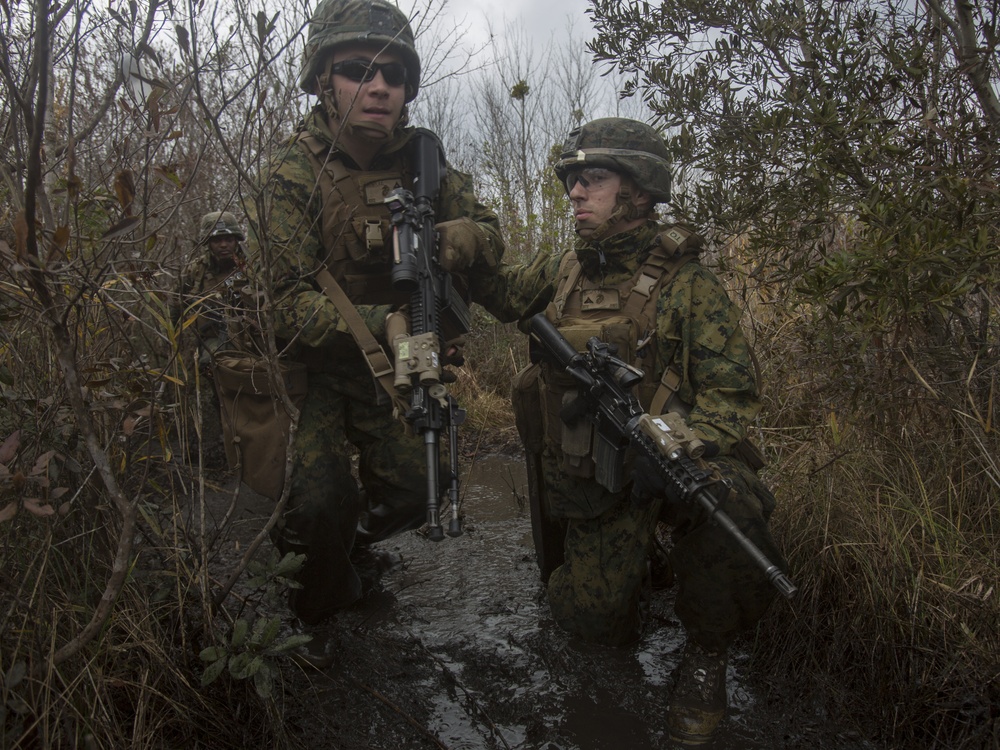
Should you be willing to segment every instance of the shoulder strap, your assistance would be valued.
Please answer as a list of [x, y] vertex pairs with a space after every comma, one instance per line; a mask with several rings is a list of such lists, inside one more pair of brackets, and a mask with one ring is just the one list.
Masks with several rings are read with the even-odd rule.
[[[700, 236], [679, 226], [670, 226], [657, 235], [654, 245], [638, 274], [636, 282], [623, 308], [625, 312], [639, 322], [640, 328], [648, 329], [655, 316], [656, 299], [661, 289], [670, 282], [684, 265], [697, 260], [702, 242]], [[683, 381], [683, 374], [672, 363], [664, 372], [651, 400], [649, 412], [656, 415], [670, 409], [681, 410], [684, 405], [675, 397]]]
[[552, 302], [556, 321], [562, 318], [567, 299], [577, 285], [582, 271], [582, 267], [578, 260], [576, 251], [570, 251], [561, 260], [557, 274], [556, 291]]
[[[397, 407], [402, 403], [394, 385], [394, 367], [383, 349], [368, 329], [353, 303], [327, 268], [321, 265], [316, 274], [316, 278], [324, 292], [331, 300], [343, 319], [360, 349], [373, 377]], [[324, 211], [327, 202], [326, 198], [334, 189], [335, 184], [354, 185], [341, 161], [329, 158], [329, 146], [314, 136], [304, 131], [297, 136], [297, 140], [314, 169], [323, 198]], [[323, 241], [328, 253], [327, 239], [324, 235]]]
[[[336, 190], [342, 195], [345, 203], [352, 206], [364, 205], [363, 197], [349, 171], [340, 158], [333, 157], [331, 147], [315, 136], [305, 131], [300, 131], [296, 138], [307, 158], [313, 167], [321, 192], [324, 212], [329, 202], [328, 197]], [[327, 239], [324, 235], [323, 240], [326, 247]]]
[[396, 406], [402, 405], [405, 413], [405, 403], [396, 391], [394, 384], [394, 367], [383, 349], [368, 329], [358, 312], [332, 274], [324, 267], [317, 272], [316, 277], [322, 288], [343, 318], [361, 351], [373, 377], [382, 387]]
[[[674, 278], [681, 268], [689, 262], [697, 261], [697, 253], [682, 252], [672, 256], [665, 265], [650, 264], [648, 259], [641, 272], [640, 279], [645, 280], [650, 271], [659, 268], [659, 275], [647, 289], [637, 284], [626, 303], [625, 309], [640, 320], [645, 321], [644, 325], [648, 328], [649, 322], [655, 315], [656, 297], [659, 291]], [[682, 403], [676, 397], [684, 376], [672, 362], [664, 372], [650, 402], [649, 414], [658, 415], [670, 410], [679, 411]], [[633, 312], [633, 306], [640, 308]]]

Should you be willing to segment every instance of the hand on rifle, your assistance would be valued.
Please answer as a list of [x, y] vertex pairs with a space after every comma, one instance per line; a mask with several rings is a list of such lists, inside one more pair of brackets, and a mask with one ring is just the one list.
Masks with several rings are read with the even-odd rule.
[[647, 506], [654, 498], [664, 496], [666, 492], [666, 481], [659, 473], [651, 460], [644, 455], [639, 455], [636, 459], [633, 467], [632, 476], [633, 483], [631, 497], [632, 503], [637, 507], [642, 508]]
[[[466, 336], [463, 334], [445, 342], [442, 346], [442, 365], [445, 367], [460, 367], [464, 365], [464, 347], [466, 343]], [[442, 373], [442, 382], [451, 383], [457, 381], [457, 375], [450, 370], [444, 369]]]

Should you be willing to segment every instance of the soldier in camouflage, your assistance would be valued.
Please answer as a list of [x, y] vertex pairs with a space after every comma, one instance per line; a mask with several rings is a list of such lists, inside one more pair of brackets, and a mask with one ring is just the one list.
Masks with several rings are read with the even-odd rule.
[[[172, 302], [172, 318], [194, 334], [199, 372], [201, 415], [201, 439], [203, 466], [211, 470], [222, 470], [227, 467], [219, 401], [214, 385], [216, 354], [230, 347], [237, 319], [236, 310], [241, 298], [241, 290], [246, 284], [246, 259], [241, 243], [246, 239], [236, 217], [230, 212], [214, 211], [203, 216], [199, 224], [198, 252], [181, 270], [176, 296]], [[188, 333], [184, 341], [191, 340]]]
[[214, 354], [227, 346], [230, 340], [229, 331], [232, 307], [239, 300], [241, 288], [246, 284], [246, 259], [241, 243], [246, 239], [233, 213], [216, 211], [202, 217], [199, 228], [199, 254], [181, 270], [174, 319], [179, 320], [192, 314], [197, 316], [194, 327], [199, 345], [199, 365], [210, 366]]
[[[256, 279], [272, 291], [274, 330], [285, 356], [308, 365], [309, 385], [294, 445], [295, 460], [287, 512], [272, 537], [280, 551], [306, 553], [306, 562], [290, 599], [291, 610], [307, 625], [323, 621], [362, 597], [362, 581], [350, 558], [353, 550], [423, 524], [426, 511], [425, 446], [417, 436], [407, 435], [369, 369], [343, 310], [321, 289], [315, 274], [323, 266], [334, 276], [370, 333], [386, 349], [386, 322], [405, 315], [409, 295], [392, 288], [392, 229], [384, 197], [397, 186], [414, 190], [408, 145], [415, 131], [407, 125], [407, 104], [417, 96], [422, 75], [411, 26], [399, 9], [384, 0], [322, 0], [310, 21], [300, 87], [319, 100], [267, 169], [263, 185], [267, 215], [251, 215], [250, 256]], [[495, 270], [504, 250], [496, 216], [477, 201], [470, 177], [448, 167], [434, 211], [442, 266], [462, 277], [455, 282], [472, 301]], [[357, 451], [360, 488], [352, 475], [352, 451]]]
[[[494, 289], [494, 313], [504, 319], [545, 308], [546, 316], [579, 351], [593, 334], [618, 346], [618, 356], [647, 373], [636, 392], [645, 410], [655, 414], [681, 410], [731, 489], [721, 506], [772, 561], [782, 560], [766, 527], [775, 499], [741, 456], [747, 429], [760, 407], [749, 347], [739, 324], [740, 314], [715, 276], [696, 260], [700, 238], [680, 226], [657, 224], [653, 206], [670, 198], [670, 175], [667, 148], [655, 130], [641, 122], [608, 117], [571, 131], [555, 170], [570, 196], [578, 237], [575, 249], [563, 257], [537, 256], [529, 265], [503, 270], [502, 289]], [[585, 639], [613, 645], [627, 644], [640, 636], [640, 595], [647, 579], [652, 537], [660, 520], [674, 529], [670, 560], [677, 580], [676, 612], [687, 632], [687, 644], [668, 703], [670, 729], [675, 741], [699, 745], [711, 738], [725, 711], [727, 650], [737, 635], [758, 621], [774, 595], [769, 581], [718, 525], [709, 522], [703, 509], [674, 499], [649, 464], [635, 462], [631, 485], [616, 494], [595, 483], [590, 423], [569, 427], [558, 416], [574, 381], [542, 362], [538, 394], [540, 422], [522, 433], [540, 433], [535, 524], [536, 547], [546, 543], [538, 525], [558, 525], [558, 551], [539, 549], [553, 615], [562, 628]]]

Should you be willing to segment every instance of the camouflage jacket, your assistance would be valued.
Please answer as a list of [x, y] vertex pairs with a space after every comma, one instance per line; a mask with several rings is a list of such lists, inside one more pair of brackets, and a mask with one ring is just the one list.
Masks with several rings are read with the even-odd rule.
[[241, 289], [247, 284], [245, 260], [241, 259], [234, 268], [224, 269], [220, 268], [207, 248], [202, 248], [196, 257], [182, 268], [175, 295], [171, 307], [172, 319], [196, 332], [199, 343], [209, 351], [214, 352], [227, 345], [230, 339], [229, 329], [233, 324], [235, 318], [234, 311], [239, 302]]
[[[343, 317], [313, 277], [326, 255], [322, 232], [323, 195], [318, 186], [315, 170], [296, 134], [280, 150], [269, 166], [263, 187], [264, 203], [267, 207], [266, 227], [253, 208], [248, 212], [250, 228], [249, 251], [252, 275], [258, 285], [271, 278], [274, 303], [273, 324], [277, 338], [289, 343], [289, 355], [309, 362], [309, 367], [356, 379], [368, 377], [360, 352]], [[467, 216], [480, 225], [498, 260], [505, 248], [500, 236], [497, 217], [475, 198], [471, 177], [449, 167], [444, 175], [434, 219], [438, 223]], [[370, 331], [384, 344], [384, 324], [387, 313], [410, 300], [407, 294], [386, 303], [384, 295], [374, 300], [350, 291], [349, 279], [338, 277]], [[410, 170], [405, 148], [414, 130], [405, 128], [381, 150], [370, 170], [408, 174]], [[340, 159], [349, 169], [359, 169], [350, 156], [337, 150], [324, 112], [317, 106], [299, 128], [334, 149], [329, 159]], [[469, 297], [476, 302], [496, 271], [484, 261], [470, 268], [467, 276]], [[385, 275], [392, 268], [388, 256], [380, 268], [370, 270]]]
[[[746, 430], [761, 408], [749, 348], [740, 325], [741, 310], [732, 303], [717, 277], [697, 262], [688, 262], [659, 291], [656, 309], [654, 358], [641, 364], [647, 378], [657, 382], [672, 363], [684, 378], [677, 396], [693, 407], [687, 421], [700, 438], [715, 443], [723, 455], [746, 436]], [[581, 264], [583, 277], [610, 286], [624, 283], [634, 276], [649, 253], [655, 237], [664, 227], [652, 223], [593, 244], [580, 240], [575, 248]], [[505, 320], [542, 311], [555, 293], [561, 256], [540, 255], [521, 267], [504, 267], [492, 294], [492, 313]]]

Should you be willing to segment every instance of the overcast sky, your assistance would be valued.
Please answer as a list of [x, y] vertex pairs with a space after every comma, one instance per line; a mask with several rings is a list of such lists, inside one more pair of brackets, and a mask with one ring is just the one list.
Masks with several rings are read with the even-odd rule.
[[484, 40], [488, 34], [488, 28], [492, 25], [494, 33], [502, 33], [505, 27], [512, 24], [521, 24], [536, 44], [546, 44], [553, 33], [564, 33], [569, 19], [574, 22], [576, 30], [588, 39], [591, 35], [589, 21], [585, 11], [589, 4], [587, 0], [449, 0], [444, 11], [460, 22], [464, 19], [470, 35], [481, 35]]

